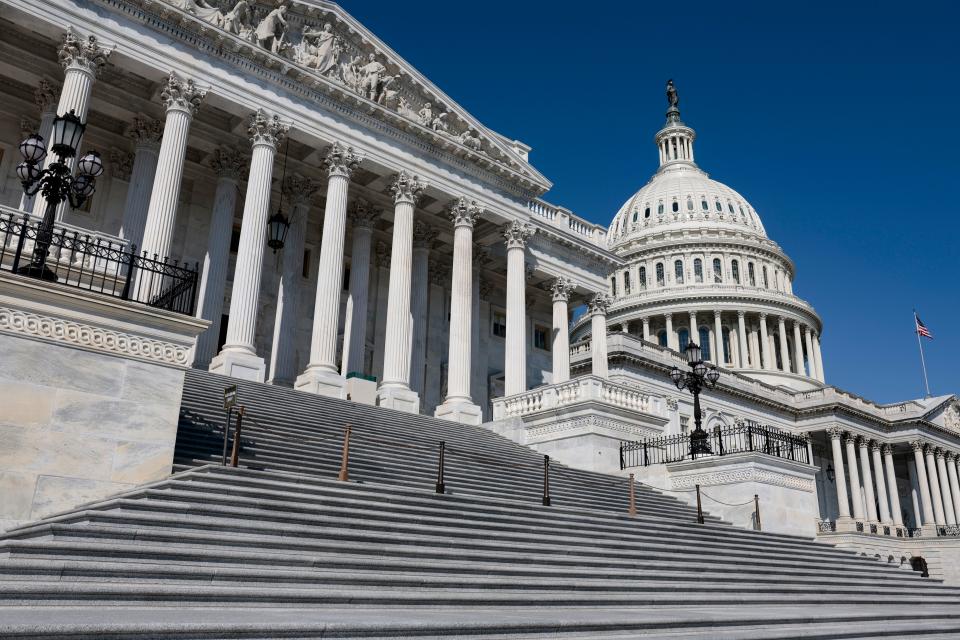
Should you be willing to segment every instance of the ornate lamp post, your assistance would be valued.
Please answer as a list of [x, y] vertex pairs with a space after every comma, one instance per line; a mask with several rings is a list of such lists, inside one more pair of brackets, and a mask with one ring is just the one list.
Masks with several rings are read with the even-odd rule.
[[671, 370], [670, 377], [679, 390], [688, 389], [694, 396], [694, 414], [695, 428], [690, 437], [691, 443], [691, 457], [695, 458], [697, 454], [710, 454], [711, 450], [709, 446], [707, 433], [702, 429], [699, 396], [702, 389], [711, 389], [715, 387], [720, 374], [715, 366], [708, 366], [703, 362], [701, 348], [691, 340], [683, 351], [692, 371], [686, 373], [675, 367]]
[[70, 168], [65, 161], [75, 156], [86, 125], [71, 111], [67, 114], [58, 117], [53, 120], [51, 149], [58, 159], [42, 170], [39, 165], [47, 155], [45, 141], [36, 132], [20, 143], [19, 149], [24, 159], [17, 167], [17, 173], [26, 195], [33, 198], [39, 191], [47, 203], [43, 219], [39, 227], [30, 263], [18, 269], [20, 274], [55, 282], [59, 277], [45, 265], [49, 246], [53, 237], [53, 228], [57, 207], [67, 199], [73, 208], [78, 208], [95, 192], [95, 178], [101, 175], [104, 169], [99, 153], [91, 150], [77, 161], [78, 175], [72, 177]]

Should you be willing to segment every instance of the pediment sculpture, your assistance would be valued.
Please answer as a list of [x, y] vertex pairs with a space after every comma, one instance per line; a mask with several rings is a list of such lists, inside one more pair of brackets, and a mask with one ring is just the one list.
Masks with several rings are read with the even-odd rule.
[[943, 421], [944, 427], [953, 431], [960, 433], [960, 403], [955, 399], [945, 410], [943, 414]]

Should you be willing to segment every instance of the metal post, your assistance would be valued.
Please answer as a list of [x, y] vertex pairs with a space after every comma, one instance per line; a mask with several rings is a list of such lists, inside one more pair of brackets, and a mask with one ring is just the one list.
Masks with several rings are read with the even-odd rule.
[[631, 518], [636, 516], [635, 493], [634, 479], [634, 475], [632, 472], [629, 476], [629, 501], [628, 514]]
[[342, 453], [341, 467], [339, 472], [338, 479], [340, 481], [348, 482], [348, 470], [349, 448], [349, 442], [352, 428], [351, 425], [347, 425], [345, 429]]
[[625, 467], [624, 454], [624, 444], [621, 440], [619, 447], [619, 456], [620, 468], [622, 471]]
[[[137, 257], [136, 244], [131, 244], [128, 251], [129, 257], [129, 262], [127, 267], [127, 271], [123, 288], [121, 294], [121, 299], [125, 300], [129, 300], [135, 264]], [[121, 251], [121, 257], [125, 254]]]
[[756, 522], [756, 526], [758, 531], [762, 530], [761, 525], [760, 513], [758, 496], [756, 493], [754, 497], [755, 506]]
[[441, 440], [439, 447], [438, 469], [435, 492], [441, 494], [445, 494], [444, 472], [445, 450], [445, 442]]
[[700, 485], [696, 484], [697, 512], [697, 520], [698, 524], [704, 524], [704, 519], [702, 510], [701, 497]]
[[240, 441], [243, 418], [245, 413], [245, 407], [241, 405], [238, 409], [238, 415], [234, 431], [234, 436], [231, 459], [231, 467], [237, 467], [239, 460]]
[[227, 409], [226, 418], [224, 429], [223, 451], [222, 458], [222, 465], [227, 466], [227, 454], [229, 435], [232, 413], [232, 407]]
[[551, 502], [549, 487], [549, 467], [550, 459], [549, 455], [544, 455], [543, 493], [542, 505], [546, 506], [550, 506]]
[[643, 448], [644, 466], [649, 466], [648, 449], [648, 444], [646, 438], [643, 443]]
[[13, 260], [11, 271], [15, 273], [18, 271], [23, 249], [28, 231], [30, 218], [28, 215], [24, 215], [22, 221], [21, 230]]

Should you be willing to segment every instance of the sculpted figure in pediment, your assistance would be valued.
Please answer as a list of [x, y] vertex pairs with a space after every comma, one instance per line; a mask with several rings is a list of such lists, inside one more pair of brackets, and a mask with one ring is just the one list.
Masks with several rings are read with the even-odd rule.
[[216, 26], [221, 26], [223, 16], [218, 8], [210, 5], [204, 0], [169, 0], [172, 5]]
[[434, 132], [444, 134], [448, 134], [448, 125], [446, 121], [447, 113], [443, 112], [434, 117], [430, 125]]
[[399, 85], [399, 76], [386, 76], [382, 82], [378, 92], [377, 102], [382, 105], [392, 110], [399, 111], [400, 106]]
[[459, 140], [464, 146], [477, 151], [481, 151], [482, 143], [476, 131], [473, 127], [470, 127], [459, 136]]
[[360, 86], [360, 93], [371, 100], [376, 102], [382, 89], [383, 82], [386, 76], [386, 67], [377, 60], [374, 53], [369, 53], [366, 64], [359, 68]]
[[225, 30], [236, 35], [249, 39], [253, 29], [251, 22], [251, 13], [248, 0], [239, 0], [230, 11], [223, 15], [222, 20], [221, 27]]
[[432, 105], [430, 102], [426, 102], [423, 108], [418, 112], [417, 117], [419, 124], [426, 126], [430, 126], [434, 118], [432, 109]]
[[285, 18], [286, 10], [286, 6], [282, 5], [277, 8], [269, 12], [258, 25], [255, 31], [255, 36], [258, 44], [262, 47], [269, 50], [274, 53], [279, 53], [283, 47], [285, 34], [287, 29], [287, 22]]
[[305, 52], [301, 63], [308, 67], [316, 69], [322, 75], [329, 76], [331, 71], [337, 68], [339, 53], [339, 43], [330, 23], [325, 23], [321, 30], [309, 29], [303, 29], [303, 40], [302, 44]]

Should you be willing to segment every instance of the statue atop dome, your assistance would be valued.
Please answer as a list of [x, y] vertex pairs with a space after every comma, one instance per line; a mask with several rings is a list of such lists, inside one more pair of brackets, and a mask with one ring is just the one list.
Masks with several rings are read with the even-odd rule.
[[668, 109], [666, 113], [668, 123], [680, 123], [679, 96], [673, 80], [669, 79], [666, 86], [666, 95], [668, 102]]

